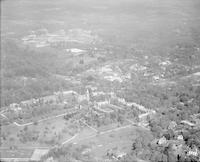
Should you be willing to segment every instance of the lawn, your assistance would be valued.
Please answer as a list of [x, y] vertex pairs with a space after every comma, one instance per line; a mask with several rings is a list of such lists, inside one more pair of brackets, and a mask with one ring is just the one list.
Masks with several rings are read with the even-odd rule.
[[78, 145], [84, 145], [88, 146], [91, 150], [91, 154], [92, 152], [95, 156], [96, 157], [100, 157], [105, 156], [108, 150], [111, 149], [119, 150], [122, 152], [127, 152], [131, 150], [131, 145], [132, 145], [131, 141], [133, 141], [137, 136], [137, 132], [135, 131], [135, 127], [130, 127], [128, 128], [122, 129], [118, 131], [111, 132], [106, 134], [94, 136], [90, 138], [83, 140], [77, 142]]

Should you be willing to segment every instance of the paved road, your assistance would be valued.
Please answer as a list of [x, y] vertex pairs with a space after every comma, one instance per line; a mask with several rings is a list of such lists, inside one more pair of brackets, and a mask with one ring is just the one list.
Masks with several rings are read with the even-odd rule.
[[30, 158], [1, 158], [2, 161], [7, 161], [20, 162], [26, 162], [30, 160]]
[[[49, 149], [53, 147], [44, 147], [38, 146], [40, 147], [34, 146], [36, 147], [32, 146], [34, 147], [18, 147], [15, 149], [14, 150], [23, 149], [23, 150], [27, 150], [40, 149]], [[0, 150], [12, 150], [12, 149], [9, 148], [11, 147], [0, 147]]]

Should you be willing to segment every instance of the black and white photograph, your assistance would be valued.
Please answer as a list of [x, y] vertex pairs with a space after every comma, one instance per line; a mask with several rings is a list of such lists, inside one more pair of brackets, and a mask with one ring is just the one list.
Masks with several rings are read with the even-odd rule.
[[200, 162], [200, 0], [0, 0], [0, 104], [0, 162]]

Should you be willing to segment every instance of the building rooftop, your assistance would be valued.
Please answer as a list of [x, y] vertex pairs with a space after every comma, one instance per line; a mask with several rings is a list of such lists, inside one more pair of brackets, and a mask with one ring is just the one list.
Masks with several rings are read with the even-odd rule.
[[39, 161], [43, 155], [47, 154], [49, 150], [47, 149], [35, 149], [30, 159], [33, 161]]

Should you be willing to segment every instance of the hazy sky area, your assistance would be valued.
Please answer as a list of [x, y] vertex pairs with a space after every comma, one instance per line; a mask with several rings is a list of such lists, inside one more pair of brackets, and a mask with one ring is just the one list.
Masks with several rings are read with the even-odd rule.
[[126, 42], [143, 41], [147, 41], [155, 46], [155, 43], [162, 43], [167, 44], [180, 38], [183, 41], [192, 41], [196, 36], [191, 34], [191, 29], [199, 33], [200, 23], [199, 12], [200, 4], [198, 0], [166, 0], [168, 1], [160, 0], [85, 0], [61, 0], [57, 1], [37, 0], [7, 0], [2, 2], [2, 33], [11, 32], [15, 32], [16, 35], [24, 35], [29, 31], [42, 28], [46, 28], [51, 31], [54, 31], [62, 29], [66, 30], [72, 28], [81, 28], [90, 29], [94, 31], [108, 39], [114, 39], [126, 44]]

